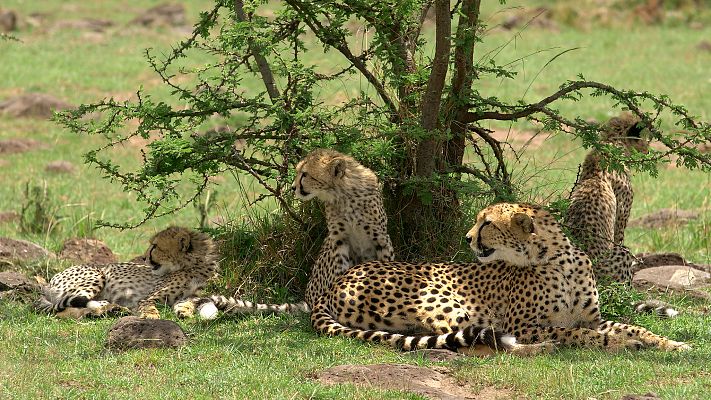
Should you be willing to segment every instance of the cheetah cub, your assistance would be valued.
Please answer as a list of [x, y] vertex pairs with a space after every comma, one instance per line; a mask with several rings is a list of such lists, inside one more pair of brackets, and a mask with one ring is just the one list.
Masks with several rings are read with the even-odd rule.
[[[51, 279], [48, 287], [43, 288], [43, 294], [36, 305], [39, 311], [54, 313], [59, 317], [101, 316], [109, 313], [134, 311], [142, 318], [158, 319], [160, 316], [156, 307], [157, 302], [173, 306], [178, 301], [192, 296], [218, 273], [218, 257], [213, 241], [208, 235], [181, 227], [170, 227], [153, 236], [150, 241], [150, 246], [145, 254], [145, 264], [131, 263], [94, 264], [73, 266], [56, 275]], [[174, 310], [180, 317], [182, 311], [175, 306]]]
[[[592, 259], [596, 278], [606, 277], [630, 285], [634, 272], [644, 267], [623, 243], [625, 231], [632, 206], [634, 194], [631, 182], [631, 175], [626, 167], [622, 172], [605, 170], [601, 164], [601, 154], [594, 149], [586, 157], [581, 167], [580, 177], [571, 194], [571, 202], [564, 223], [569, 227], [571, 236]], [[643, 136], [645, 129], [640, 119], [628, 112], [618, 117], [611, 118], [604, 127], [604, 140], [620, 147], [629, 153], [633, 149], [639, 152], [647, 152], [649, 143]], [[674, 317], [679, 313], [666, 303], [656, 301], [644, 301], [635, 305], [637, 312], [652, 311], [662, 317]]]
[[296, 165], [296, 176], [292, 186], [295, 197], [303, 201], [319, 199], [324, 205], [328, 234], [323, 243], [316, 261], [311, 271], [307, 285], [304, 302], [299, 303], [271, 304], [254, 303], [230, 297], [212, 296], [208, 299], [192, 299], [193, 306], [200, 310], [203, 305], [215, 305], [227, 314], [261, 311], [280, 312], [310, 312], [312, 306], [330, 287], [333, 281], [354, 265], [373, 260], [393, 261], [393, 247], [387, 231], [387, 218], [383, 204], [382, 187], [375, 173], [351, 157], [331, 149], [316, 149], [311, 152]]

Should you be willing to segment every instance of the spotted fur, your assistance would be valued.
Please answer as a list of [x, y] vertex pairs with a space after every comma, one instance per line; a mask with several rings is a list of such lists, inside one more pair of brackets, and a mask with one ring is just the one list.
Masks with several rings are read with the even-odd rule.
[[[37, 304], [39, 310], [56, 314], [61, 317], [80, 317], [86, 315], [98, 316], [115, 311], [123, 312], [134, 311], [143, 318], [160, 318], [156, 303], [171, 305], [194, 294], [216, 275], [218, 270], [217, 255], [212, 239], [208, 235], [180, 227], [170, 227], [153, 236], [150, 241], [150, 246], [145, 255], [145, 264], [131, 263], [95, 264], [73, 266], [54, 276]], [[181, 316], [182, 310], [176, 307], [175, 312]]]
[[[526, 353], [551, 350], [544, 343], [556, 342], [562, 345], [593, 347], [608, 350], [651, 346], [668, 350], [689, 348], [686, 344], [670, 340], [652, 333], [644, 328], [600, 320], [598, 294], [591, 263], [587, 255], [574, 246], [563, 233], [559, 225], [547, 211], [531, 205], [502, 203], [488, 207], [479, 213], [476, 224], [466, 236], [481, 262], [473, 263], [424, 263], [416, 264], [388, 261], [374, 261], [352, 267], [336, 280], [329, 291], [316, 303], [311, 316], [313, 327], [322, 334], [347, 336], [373, 342], [383, 342], [395, 348], [410, 350], [422, 348], [456, 348], [481, 343], [515, 352], [522, 350]], [[483, 340], [480, 334], [492, 331], [503, 335]]]
[[318, 199], [324, 204], [328, 233], [310, 274], [303, 303], [270, 304], [254, 303], [232, 297], [212, 296], [208, 299], [192, 299], [197, 308], [202, 304], [213, 304], [227, 314], [244, 313], [259, 311], [284, 312], [310, 312], [311, 306], [330, 286], [335, 279], [354, 265], [371, 260], [393, 260], [393, 247], [387, 231], [387, 217], [383, 205], [382, 188], [376, 175], [353, 158], [336, 151], [327, 149], [316, 149], [309, 154], [296, 165], [296, 176], [292, 187], [295, 197], [303, 201]]

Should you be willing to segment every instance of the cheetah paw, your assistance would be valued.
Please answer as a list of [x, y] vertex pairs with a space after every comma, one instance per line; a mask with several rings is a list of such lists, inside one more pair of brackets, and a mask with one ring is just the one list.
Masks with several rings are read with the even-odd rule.
[[671, 340], [667, 340], [662, 344], [660, 346], [661, 349], [668, 351], [687, 351], [692, 349], [693, 348], [689, 345], [683, 342], [679, 342]]
[[152, 308], [150, 309], [146, 309], [139, 312], [139, 318], [146, 319], [160, 319], [160, 315], [157, 309], [156, 308]]
[[191, 301], [187, 300], [175, 304], [173, 307], [174, 312], [178, 318], [193, 318], [195, 315], [195, 304]]

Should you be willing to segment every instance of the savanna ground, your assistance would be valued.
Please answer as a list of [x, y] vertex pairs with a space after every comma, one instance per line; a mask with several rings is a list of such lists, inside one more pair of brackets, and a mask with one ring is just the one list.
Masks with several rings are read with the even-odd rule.
[[[208, 322], [180, 321], [181, 326], [191, 335], [191, 344], [179, 350], [153, 350], [116, 354], [105, 351], [102, 343], [113, 320], [63, 321], [33, 313], [24, 303], [0, 301], [0, 398], [419, 398], [414, 394], [343, 385], [328, 388], [309, 379], [315, 371], [342, 364], [403, 363], [430, 365], [432, 361], [351, 340], [315, 337], [307, 318], [288, 316], [253, 316]], [[499, 63], [547, 50], [518, 62], [520, 74], [515, 81], [483, 81], [484, 88], [502, 98], [532, 101], [553, 92], [561, 82], [583, 72], [586, 78], [629, 89], [666, 93], [704, 120], [711, 119], [711, 52], [697, 46], [704, 39], [711, 39], [711, 26], [678, 22], [649, 25], [625, 21], [600, 28], [560, 24], [556, 30], [532, 27], [522, 32], [492, 30], [476, 52], [498, 52]], [[157, 1], [124, 1], [103, 2], [7, 0], [2, 5], [26, 16], [34, 12], [44, 12], [46, 27], [63, 20], [87, 17], [110, 19], [116, 24], [103, 33], [25, 26], [16, 35], [22, 42], [0, 42], [0, 100], [24, 92], [46, 92], [76, 105], [105, 97], [130, 98], [141, 85], [164, 100], [170, 97], [144, 61], [143, 49], [149, 47], [166, 51], [187, 32], [169, 27], [147, 28], [127, 26], [127, 22]], [[504, 354], [486, 359], [462, 358], [445, 363], [459, 382], [468, 384], [473, 393], [489, 385], [504, 389], [509, 396], [529, 398], [618, 398], [627, 393], [656, 392], [661, 398], [708, 398], [711, 391], [711, 337], [708, 304], [677, 296], [667, 298], [684, 313], [674, 321], [627, 314], [626, 319], [674, 339], [691, 343], [694, 350], [684, 353], [663, 353], [650, 350], [609, 355], [593, 350], [562, 350], [552, 355], [521, 360]], [[95, 220], [133, 221], [142, 215], [133, 196], [99, 177], [95, 170], [82, 164], [82, 153], [101, 144], [98, 138], [76, 136], [48, 121], [0, 117], [0, 139], [30, 138], [46, 144], [44, 148], [18, 154], [0, 154], [0, 211], [20, 211], [28, 201], [24, 186], [46, 186], [59, 224], [51, 232], [23, 233], [17, 221], [0, 223], [0, 236], [30, 240], [56, 252], [67, 237], [93, 236], [104, 240], [123, 261], [143, 251], [150, 234], [169, 224], [198, 226], [199, 215], [191, 206], [177, 214], [155, 220], [133, 230], [96, 229]], [[688, 224], [653, 229], [629, 228], [625, 242], [636, 252], [679, 252], [692, 262], [711, 264], [711, 178], [705, 173], [661, 166], [658, 177], [636, 175], [634, 181], [636, 195], [631, 219], [665, 208], [699, 211], [701, 216]], [[516, 147], [529, 143], [524, 157], [514, 163], [518, 183], [530, 193], [528, 200], [544, 203], [567, 195], [586, 150], [569, 137], [541, 132], [527, 142], [536, 127], [516, 125], [495, 127]], [[252, 223], [271, 210], [245, 201], [259, 189], [247, 179], [225, 175], [214, 180], [219, 199], [210, 216], [240, 226]], [[565, 113], [603, 121], [611, 116], [610, 104], [595, 98], [560, 106]], [[1, 266], [47, 277], [69, 265], [65, 262], [47, 262]], [[335, 101], [354, 95], [358, 89], [342, 82], [325, 89]], [[47, 162], [65, 160], [77, 166], [73, 174], [45, 172]], [[141, 143], [133, 142], [116, 152], [130, 162], [139, 163]], [[186, 1], [189, 21], [211, 2]], [[485, 5], [485, 14], [495, 21], [499, 2]], [[334, 55], [313, 54], [325, 64], [338, 62]], [[547, 64], [558, 51], [580, 47]], [[616, 291], [623, 301], [642, 296]], [[261, 82], [245, 83], [258, 89]], [[197, 66], [202, 60], [187, 60]]]

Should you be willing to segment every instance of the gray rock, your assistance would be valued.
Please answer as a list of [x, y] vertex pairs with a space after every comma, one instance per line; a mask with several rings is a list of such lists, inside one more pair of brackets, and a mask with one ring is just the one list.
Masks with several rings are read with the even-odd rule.
[[13, 31], [17, 29], [17, 24], [18, 18], [16, 12], [9, 10], [4, 10], [0, 9], [0, 32], [9, 32]]
[[161, 348], [165, 347], [176, 348], [185, 345], [188, 339], [181, 327], [173, 321], [163, 320], [142, 319], [134, 316], [128, 316], [120, 319], [109, 329], [107, 339], [105, 346], [110, 349], [115, 350], [141, 349], [148, 348]]
[[633, 279], [634, 286], [641, 289], [652, 289], [662, 291], [671, 291], [703, 299], [711, 300], [711, 294], [699, 289], [708, 285], [711, 277], [710, 273], [687, 266], [678, 266], [670, 265], [643, 269], [635, 273]]
[[163, 3], [147, 10], [143, 13], [132, 20], [129, 24], [139, 25], [147, 27], [166, 26], [182, 26], [186, 24], [185, 13], [185, 8], [183, 4], [177, 3]]

